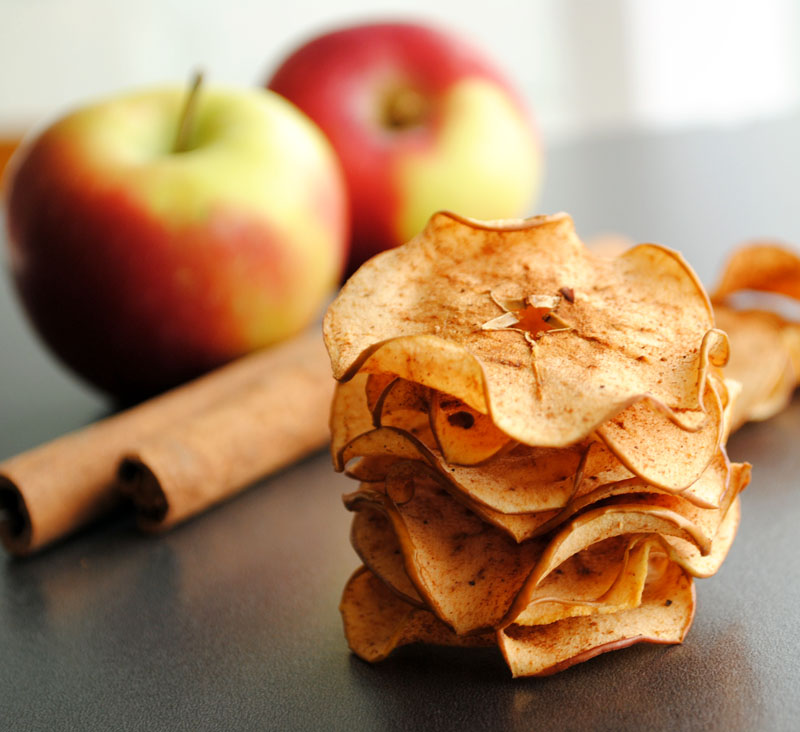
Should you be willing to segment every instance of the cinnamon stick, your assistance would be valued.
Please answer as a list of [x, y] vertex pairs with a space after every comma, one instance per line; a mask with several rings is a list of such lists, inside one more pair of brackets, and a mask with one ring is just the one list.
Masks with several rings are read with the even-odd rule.
[[[195, 424], [205, 439], [192, 443], [202, 452], [212, 452], [218, 439], [224, 442], [229, 431], [237, 435], [239, 453], [228, 455], [236, 461], [229, 474], [217, 467], [217, 489], [230, 493], [229, 477], [239, 483], [257, 479], [265, 464], [258, 451], [270, 448], [257, 442], [269, 433], [269, 441], [295, 446], [286, 448], [287, 461], [322, 445], [327, 438], [328, 406], [333, 389], [328, 359], [317, 327], [285, 344], [253, 354], [147, 402], [0, 463], [0, 505], [6, 516], [0, 523], [0, 538], [8, 551], [19, 556], [30, 554], [69, 534], [107, 512], [119, 501], [118, 469], [123, 456], [155, 434], [175, 435]], [[303, 382], [308, 392], [297, 396], [297, 409], [289, 421], [281, 412], [254, 414], [270, 402], [262, 393], [288, 382], [287, 393], [296, 388], [290, 376], [298, 369], [308, 376]], [[202, 492], [202, 501], [194, 501], [191, 511], [183, 510], [184, 516], [216, 501], [207, 483]], [[267, 419], [270, 425], [255, 431], [238, 427]], [[184, 455], [169, 469], [177, 474], [181, 465], [189, 465]], [[181, 502], [172, 499], [179, 514]]]
[[271, 367], [230, 397], [190, 420], [180, 422], [135, 446], [123, 458], [119, 471], [122, 490], [134, 500], [139, 527], [147, 531], [165, 530], [238, 492], [256, 480], [297, 460], [323, 445], [329, 438], [328, 415], [334, 384], [320, 338], [309, 351], [305, 343], [280, 354]]

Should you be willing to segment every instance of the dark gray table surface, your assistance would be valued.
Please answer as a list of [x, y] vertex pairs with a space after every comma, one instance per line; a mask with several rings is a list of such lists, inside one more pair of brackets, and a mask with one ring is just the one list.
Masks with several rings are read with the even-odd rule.
[[[698, 611], [687, 641], [680, 647], [637, 646], [597, 658], [551, 678], [512, 681], [497, 652], [411, 647], [372, 667], [348, 654], [337, 609], [341, 588], [357, 562], [348, 542], [349, 517], [338, 499], [352, 484], [334, 472], [322, 453], [271, 478], [221, 507], [159, 538], [141, 536], [125, 515], [110, 519], [27, 561], [0, 558], [0, 728], [18, 730], [429, 729], [800, 730], [800, 449], [800, 398], [785, 412], [768, 423], [746, 426], [730, 440], [731, 457], [754, 463], [754, 480], [743, 497], [743, 518], [737, 541], [718, 575], [698, 582]], [[800, 243], [800, 119], [785, 119], [740, 128], [676, 134], [617, 136], [552, 148], [541, 211], [569, 210], [584, 237], [614, 231], [681, 249], [706, 282], [712, 282], [728, 248], [744, 239], [761, 235]], [[0, 288], [0, 459], [104, 415], [108, 406], [59, 368], [34, 340], [4, 279]]]

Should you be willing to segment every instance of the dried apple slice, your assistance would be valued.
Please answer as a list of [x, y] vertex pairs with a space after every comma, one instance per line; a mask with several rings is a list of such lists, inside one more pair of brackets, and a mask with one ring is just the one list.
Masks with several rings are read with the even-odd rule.
[[388, 495], [386, 509], [402, 548], [407, 573], [430, 609], [460, 635], [480, 632], [497, 627], [546, 546], [544, 541], [538, 539], [518, 545], [502, 532], [488, 525], [466, 508], [457, 502], [427, 473], [418, 464], [404, 463], [395, 467], [387, 478], [386, 488]]
[[726, 374], [742, 383], [742, 391], [732, 419], [731, 429], [736, 429], [747, 421], [767, 419], [785, 408], [800, 380], [800, 327], [768, 309], [776, 304], [768, 300], [762, 309], [735, 309], [733, 296], [742, 291], [785, 296], [800, 301], [800, 256], [794, 251], [778, 244], [764, 243], [744, 246], [735, 252], [728, 261], [714, 295], [716, 317], [721, 327], [729, 333], [734, 349]]
[[[389, 586], [406, 602], [418, 607], [424, 607], [423, 602], [404, 569], [400, 545], [385, 513], [370, 506], [368, 501], [355, 513], [351, 527], [351, 544], [366, 567]], [[350, 507], [357, 505], [361, 496], [352, 496], [349, 503]], [[348, 506], [348, 496], [344, 500]]]
[[704, 402], [707, 409], [707, 418], [697, 432], [686, 431], [674, 423], [647, 401], [638, 402], [599, 427], [596, 432], [620, 461], [633, 473], [652, 485], [672, 491], [680, 491], [688, 488], [700, 477], [714, 457], [719, 447], [723, 431], [723, 406], [720, 390], [725, 387], [715, 376], [707, 380]]
[[610, 614], [568, 618], [551, 624], [527, 626], [512, 625], [497, 632], [498, 644], [514, 677], [548, 675], [589, 659], [602, 653], [626, 647], [639, 642], [668, 644], [682, 642], [692, 623], [695, 607], [695, 593], [692, 579], [677, 564], [669, 563], [659, 577], [654, 577], [646, 583], [639, 607]]
[[742, 392], [734, 403], [731, 424], [732, 431], [750, 420], [765, 420], [783, 410], [790, 402], [797, 383], [798, 375], [793, 362], [792, 347], [787, 341], [788, 325], [781, 317], [770, 312], [753, 310], [739, 311], [719, 304], [716, 308], [717, 324], [728, 333], [731, 345], [731, 356], [724, 373], [742, 384]]
[[[402, 420], [406, 413], [413, 413], [418, 415], [413, 421], [417, 421], [420, 417], [427, 420], [429, 411], [430, 391], [427, 387], [401, 378], [393, 377], [380, 394], [371, 408], [373, 416], [373, 422], [376, 427], [383, 425], [405, 427]], [[376, 375], [370, 374], [370, 382], [375, 376], [383, 378], [384, 374]]]
[[537, 587], [528, 606], [514, 621], [514, 625], [544, 625], [569, 617], [614, 613], [620, 610], [639, 606], [648, 570], [651, 551], [655, 548], [663, 552], [658, 541], [649, 535], [639, 535], [632, 537], [615, 537], [598, 543], [572, 556], [546, 577]]
[[340, 605], [348, 645], [354, 653], [365, 661], [374, 662], [384, 659], [397, 647], [416, 642], [423, 642], [428, 644], [470, 647], [492, 646], [497, 643], [494, 634], [462, 637], [457, 635], [428, 611], [415, 608], [400, 599], [364, 567], [360, 567], [351, 577], [345, 588]]
[[[500, 445], [500, 454], [482, 464], [483, 470], [472, 470], [471, 466], [447, 465], [448, 461], [436, 448], [424, 427], [427, 423], [428, 401], [443, 398], [424, 387], [397, 378], [386, 387], [376, 403], [373, 420], [409, 431], [430, 449], [420, 457], [449, 472], [451, 479], [471, 497], [493, 511], [504, 513], [528, 513], [562, 507], [567, 496], [576, 490], [571, 478], [579, 468], [576, 462], [589, 443], [582, 443], [561, 449], [518, 446], [512, 449], [504, 435], [487, 450], [491, 452]], [[692, 499], [697, 478], [713, 457], [723, 429], [722, 395], [727, 390], [717, 378], [712, 376], [708, 390], [709, 418], [703, 428], [695, 433], [684, 431], [644, 402], [636, 403], [597, 431], [617, 456], [596, 457], [595, 462], [609, 462], [608, 466], [587, 468], [588, 474], [609, 473], [601, 480], [608, 482], [626, 479], [637, 475], [647, 482], [674, 492], [685, 489], [686, 497]], [[448, 425], [451, 431], [449, 443], [458, 451], [459, 436], [466, 441], [469, 430], [457, 430]], [[488, 418], [474, 412], [476, 426]], [[486, 458], [486, 454], [471, 453], [472, 459]], [[359, 425], [366, 424], [366, 415], [360, 414]], [[562, 481], [559, 487], [551, 485], [555, 479]], [[470, 460], [470, 455], [461, 455], [464, 461]]]
[[714, 302], [720, 302], [734, 293], [745, 290], [751, 290], [778, 294], [800, 300], [800, 257], [793, 251], [781, 245], [772, 243], [756, 243], [741, 247], [731, 255], [726, 264], [719, 282], [713, 293]]
[[389, 455], [396, 460], [421, 460], [433, 464], [434, 459], [430, 450], [411, 434], [393, 427], [381, 427], [376, 429], [372, 429], [356, 436], [342, 448], [339, 454], [341, 465], [346, 466], [356, 457], [364, 457], [383, 458]]
[[504, 514], [493, 510], [480, 503], [472, 501], [467, 495], [453, 495], [456, 499], [488, 523], [500, 529], [516, 542], [520, 543], [543, 535], [551, 530], [558, 523], [562, 510], [548, 510], [525, 514]]
[[345, 475], [361, 483], [375, 483], [384, 481], [389, 470], [392, 466], [402, 459], [388, 454], [386, 455], [372, 455], [359, 457], [353, 460], [346, 466]]
[[[681, 490], [659, 489], [631, 472], [603, 442], [597, 441], [590, 444], [584, 463], [580, 484], [574, 495], [573, 502], [605, 485], [622, 482], [637, 486], [634, 490], [645, 490], [644, 486], [650, 486], [647, 490], [680, 495], [701, 508], [719, 508], [721, 498], [727, 489], [729, 462], [724, 449], [719, 447], [701, 475], [689, 486]], [[674, 458], [679, 462], [683, 459], [681, 455], [672, 456], [665, 454], [663, 460]]]
[[[359, 370], [392, 373], [457, 397], [481, 414], [490, 414], [496, 427], [515, 440], [529, 445], [557, 447], [575, 443], [630, 405], [645, 399], [665, 410], [671, 420], [691, 430], [702, 426], [703, 389], [709, 364], [723, 365], [728, 355], [725, 335], [713, 329], [713, 317], [708, 300], [694, 273], [677, 253], [652, 245], [641, 245], [612, 260], [595, 257], [583, 248], [567, 215], [493, 225], [439, 213], [432, 218], [424, 232], [406, 245], [374, 257], [349, 280], [326, 314], [324, 330], [336, 378], [347, 380]], [[497, 331], [482, 327], [504, 313], [499, 303], [538, 302], [543, 298], [558, 298], [551, 314], [570, 327], [532, 333], [516, 324]]]
[[695, 545], [677, 537], [667, 536], [660, 537], [662, 544], [672, 560], [679, 564], [688, 572], [696, 578], [708, 578], [716, 573], [726, 557], [729, 551], [736, 534], [740, 520], [741, 510], [740, 498], [736, 498], [726, 513], [714, 539], [711, 550], [706, 556], [702, 556]]
[[344, 470], [344, 464], [341, 460], [341, 454], [346, 445], [359, 435], [369, 431], [373, 428], [371, 415], [367, 405], [366, 392], [367, 374], [358, 374], [350, 381], [336, 385], [331, 410], [330, 424], [331, 430], [331, 444], [330, 449], [335, 469], [339, 471]]

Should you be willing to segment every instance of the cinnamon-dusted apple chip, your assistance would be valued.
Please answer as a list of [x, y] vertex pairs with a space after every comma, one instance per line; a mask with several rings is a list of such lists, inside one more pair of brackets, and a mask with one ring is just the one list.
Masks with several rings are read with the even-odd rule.
[[352, 508], [359, 506], [355, 514], [351, 528], [351, 542], [356, 552], [369, 570], [383, 581], [406, 602], [419, 607], [424, 607], [424, 603], [405, 572], [400, 545], [385, 513], [372, 505], [371, 496], [366, 492], [359, 492], [346, 497], [344, 502]]
[[721, 278], [712, 294], [713, 302], [721, 302], [734, 293], [747, 290], [783, 295], [800, 301], [800, 255], [785, 246], [775, 243], [754, 243], [741, 247], [732, 254], [725, 265]]
[[723, 365], [728, 356], [725, 335], [714, 329], [710, 304], [696, 277], [678, 253], [653, 245], [635, 247], [614, 260], [599, 258], [584, 250], [567, 215], [560, 215], [494, 225], [438, 213], [419, 236], [403, 247], [379, 254], [350, 279], [326, 314], [324, 330], [336, 378], [346, 380], [360, 370], [391, 373], [456, 397], [480, 413], [489, 414], [497, 428], [515, 440], [537, 446], [565, 446], [585, 438], [601, 424], [635, 402], [647, 399], [665, 411], [675, 423], [696, 430], [702, 425], [704, 379], [709, 363]]
[[370, 430], [373, 426], [370, 412], [368, 408], [365, 390], [368, 378], [367, 374], [358, 374], [351, 381], [336, 385], [331, 410], [330, 424], [331, 428], [331, 452], [333, 461], [337, 470], [343, 470], [340, 456], [346, 445], [359, 435]]
[[363, 566], [352, 575], [345, 588], [340, 607], [344, 623], [346, 637], [351, 650], [362, 659], [372, 662], [382, 660], [397, 647], [416, 642], [422, 642], [434, 645], [446, 645], [472, 647], [490, 646], [497, 644], [494, 634], [470, 636], [458, 636], [431, 613], [414, 607], [402, 601]]
[[722, 392], [725, 388], [721, 380], [712, 375], [707, 379], [704, 402], [707, 408], [707, 418], [698, 432], [687, 432], [667, 418], [648, 401], [639, 401], [597, 428], [597, 434], [621, 462], [633, 473], [653, 485], [672, 491], [688, 489], [700, 477], [719, 448], [724, 425]]
[[703, 557], [696, 545], [674, 536], [660, 536], [659, 539], [672, 560], [684, 568], [691, 575], [698, 578], [705, 578], [715, 575], [728, 553], [736, 534], [740, 520], [741, 510], [740, 498], [736, 497], [726, 513], [712, 542], [711, 551]]
[[548, 675], [605, 652], [620, 649], [639, 642], [662, 643], [681, 643], [692, 622], [695, 608], [695, 595], [692, 579], [676, 564], [665, 561], [655, 568], [644, 588], [641, 604], [637, 607], [612, 614], [569, 618], [545, 625], [520, 626], [512, 625], [498, 631], [498, 643], [514, 677]]
[[[727, 388], [719, 377], [711, 375], [707, 379], [705, 401], [708, 407], [707, 418], [699, 431], [689, 432], [679, 427], [648, 401], [637, 402], [598, 428], [597, 434], [632, 472], [651, 484], [673, 491], [685, 490], [698, 478], [714, 455], [721, 440], [724, 423], [724, 409], [729, 402]], [[389, 385], [373, 411], [374, 425], [395, 426], [416, 435], [428, 446], [433, 446], [427, 433], [421, 434], [419, 426], [429, 412], [434, 435], [444, 462], [456, 465], [475, 465], [510, 451], [514, 446], [505, 435], [494, 427], [487, 415], [482, 415], [461, 402], [403, 379], [397, 379]], [[448, 414], [440, 406], [443, 402], [450, 406]], [[525, 454], [525, 447], [514, 450], [517, 455]]]
[[[620, 496], [630, 496], [634, 502], [644, 496], [663, 494], [671, 510], [675, 510], [686, 518], [699, 522], [697, 530], [697, 545], [707, 552], [718, 524], [738, 490], [730, 488], [731, 467], [724, 452], [720, 451], [719, 455], [702, 476], [691, 488], [715, 500], [718, 505], [698, 504], [698, 500], [690, 500], [688, 493], [673, 494], [645, 483], [636, 477], [614, 482], [601, 482], [596, 488], [591, 480], [584, 478], [576, 492], [561, 510], [522, 514], [503, 514], [457, 496], [464, 503], [487, 522], [503, 530], [518, 542], [549, 532], [574, 515], [592, 505]], [[664, 502], [654, 497], [650, 504], [655, 505]]]
[[[729, 258], [713, 296], [717, 324], [729, 333], [732, 346], [731, 360], [725, 374], [740, 382], [742, 389], [731, 420], [731, 429], [736, 429], [747, 421], [768, 419], [787, 406], [800, 380], [800, 325], [782, 316], [780, 305], [771, 296], [778, 295], [800, 300], [800, 254], [786, 247], [771, 243], [757, 243], [741, 247]], [[737, 302], [742, 293], [750, 293], [748, 308], [741, 308]]]
[[783, 318], [771, 312], [755, 310], [740, 311], [719, 304], [715, 309], [718, 326], [728, 333], [732, 346], [730, 360], [725, 369], [726, 376], [739, 382], [742, 386], [742, 390], [734, 405], [731, 417], [731, 429], [735, 430], [747, 421], [758, 421], [768, 419], [784, 409], [790, 402], [798, 380], [798, 374], [793, 363], [792, 346], [786, 339], [793, 337], [793, 330]]
[[384, 396], [387, 391], [398, 379], [394, 374], [384, 373], [374, 373], [368, 375], [365, 387], [366, 403], [370, 412], [374, 414], [379, 402]]
[[[657, 540], [647, 535], [636, 535], [632, 537], [615, 537], [594, 544], [568, 558], [540, 583], [531, 597], [528, 607], [514, 621], [518, 624], [542, 624], [573, 616], [612, 612], [639, 605], [650, 548], [657, 546], [664, 552]], [[406, 574], [396, 537], [385, 515], [371, 506], [375, 496], [368, 491], [360, 491], [345, 498], [345, 502], [351, 509], [358, 507], [353, 520], [351, 535], [353, 546], [368, 568], [403, 600], [417, 607], [425, 606]]]
[[545, 625], [565, 618], [598, 614], [607, 614], [639, 606], [648, 570], [650, 553], [655, 547], [663, 552], [657, 539], [649, 535], [635, 535], [631, 537], [620, 536], [601, 541], [575, 554], [564, 562], [538, 585], [527, 607], [514, 620], [515, 625]]
[[[540, 624], [578, 615], [613, 612], [638, 605], [647, 568], [649, 549], [644, 554], [639, 546], [648, 535], [630, 537], [614, 537], [594, 544], [568, 558], [542, 580], [531, 596], [528, 607], [514, 621], [519, 624]], [[395, 535], [385, 516], [376, 507], [379, 503], [378, 494], [363, 489], [344, 498], [346, 505], [356, 512], [352, 525], [351, 538], [355, 549], [368, 568], [403, 600], [417, 607], [424, 607], [424, 603], [414, 589], [406, 573]]]

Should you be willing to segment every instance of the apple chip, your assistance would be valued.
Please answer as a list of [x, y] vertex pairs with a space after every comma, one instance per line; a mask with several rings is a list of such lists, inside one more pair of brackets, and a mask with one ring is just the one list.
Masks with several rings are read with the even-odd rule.
[[689, 432], [676, 425], [648, 401], [638, 402], [598, 427], [597, 434], [630, 471], [652, 485], [672, 491], [686, 490], [698, 480], [714, 457], [720, 445], [723, 429], [723, 404], [720, 392], [725, 387], [720, 380], [712, 376], [707, 380], [704, 402], [707, 408], [707, 418], [697, 432]]
[[720, 302], [736, 292], [748, 290], [777, 294], [800, 300], [800, 257], [793, 251], [781, 245], [773, 243], [757, 243], [741, 247], [728, 259], [719, 282], [712, 295], [714, 302]]
[[[742, 384], [742, 391], [731, 420], [731, 428], [736, 429], [747, 421], [767, 419], [786, 408], [800, 380], [800, 326], [778, 314], [787, 303], [777, 303], [768, 296], [778, 295], [800, 300], [800, 257], [796, 252], [777, 244], [766, 243], [743, 246], [729, 258], [713, 297], [717, 321], [729, 334], [732, 346], [732, 359], [725, 373]], [[735, 299], [743, 292], [752, 293], [761, 309], [743, 309], [735, 307]]]
[[[629, 472], [601, 442], [584, 443], [564, 449], [518, 447], [513, 452], [479, 466], [448, 466], [436, 451], [428, 448], [408, 434], [393, 428], [380, 428], [359, 436], [346, 446], [341, 458], [346, 465], [354, 456], [365, 456], [366, 462], [349, 468], [348, 473], [360, 480], [370, 482], [384, 481], [389, 471], [400, 460], [406, 459], [423, 461], [441, 477], [443, 486], [485, 520], [504, 529], [517, 541], [522, 541], [548, 530], [588, 504], [621, 493], [668, 492], [646, 483]], [[724, 450], [719, 450], [701, 477], [679, 495], [702, 508], [716, 508], [727, 489], [729, 466]]]
[[421, 234], [403, 247], [385, 252], [370, 260], [348, 281], [326, 314], [324, 329], [336, 379], [348, 380], [360, 369], [373, 373], [388, 372], [456, 397], [481, 414], [490, 414], [495, 427], [517, 441], [538, 447], [570, 445], [588, 436], [593, 430], [632, 404], [647, 399], [665, 411], [675, 423], [693, 431], [702, 425], [703, 391], [708, 364], [723, 365], [727, 359], [726, 335], [713, 329], [713, 317], [707, 297], [693, 272], [677, 253], [654, 245], [641, 245], [612, 260], [596, 257], [582, 248], [568, 216], [560, 215], [494, 225], [460, 218], [450, 214], [436, 214]]
[[[385, 513], [369, 506], [369, 502], [365, 501], [364, 505], [355, 514], [351, 528], [351, 542], [358, 555], [369, 570], [383, 581], [405, 601], [420, 608], [425, 605], [404, 570], [400, 546]], [[359, 499], [363, 498], [363, 494], [351, 497], [351, 505], [357, 505]]]
[[474, 514], [457, 502], [430, 476], [413, 463], [404, 463], [397, 466], [387, 478], [386, 488], [387, 492], [386, 510], [402, 547], [407, 573], [430, 609], [460, 635], [481, 632], [498, 626], [546, 545], [538, 539], [518, 545], [503, 533], [487, 525]]
[[667, 536], [659, 536], [660, 541], [672, 560], [680, 565], [691, 575], [698, 578], [706, 578], [715, 574], [728, 554], [739, 525], [741, 513], [741, 505], [740, 500], [737, 496], [728, 510], [713, 541], [711, 550], [706, 556], [702, 556], [695, 545], [677, 537]]
[[589, 659], [602, 653], [623, 648], [638, 642], [663, 643], [681, 643], [693, 621], [695, 605], [695, 594], [692, 580], [677, 564], [669, 563], [664, 568], [658, 568], [646, 583], [640, 606], [611, 614], [569, 618], [545, 625], [520, 626], [515, 624], [498, 631], [498, 644], [514, 677], [548, 675]]
[[795, 336], [784, 319], [774, 313], [756, 310], [740, 311], [719, 304], [716, 308], [717, 324], [728, 333], [731, 344], [731, 356], [725, 371], [727, 376], [741, 383], [743, 390], [735, 402], [731, 419], [731, 429], [735, 430], [747, 421], [768, 419], [784, 409], [790, 402], [798, 380], [798, 375], [792, 357], [792, 346], [786, 339]]
[[614, 613], [620, 610], [639, 606], [648, 570], [651, 549], [661, 546], [656, 539], [648, 535], [638, 535], [631, 537], [617, 537], [600, 542], [572, 556], [546, 577], [537, 587], [528, 606], [514, 621], [514, 625], [544, 625], [569, 617]]
[[460, 637], [428, 612], [414, 607], [402, 601], [364, 567], [360, 567], [351, 577], [345, 588], [340, 605], [347, 641], [352, 651], [362, 659], [372, 662], [382, 660], [397, 647], [416, 642], [440, 645], [475, 647], [496, 645], [495, 634]]
[[351, 461], [347, 466], [345, 471], [345, 475], [361, 483], [372, 483], [383, 482], [390, 468], [403, 458], [398, 458], [389, 454], [383, 455], [382, 454], [359, 457]]
[[366, 374], [358, 374], [351, 381], [338, 384], [335, 389], [331, 411], [330, 425], [331, 429], [331, 452], [334, 465], [338, 471], [344, 470], [344, 465], [341, 461], [341, 455], [346, 445], [359, 435], [369, 431], [373, 427], [370, 412], [368, 408], [365, 390], [368, 378]]
[[[573, 497], [573, 502], [580, 501], [599, 488], [612, 484], [618, 484], [624, 493], [625, 486], [632, 490], [669, 493], [679, 495], [698, 506], [705, 508], [716, 508], [727, 489], [729, 468], [729, 463], [725, 449], [718, 447], [702, 473], [691, 485], [681, 490], [661, 488], [632, 473], [602, 441], [591, 442], [584, 461], [580, 483]], [[674, 457], [679, 463], [683, 457], [679, 455]]]

